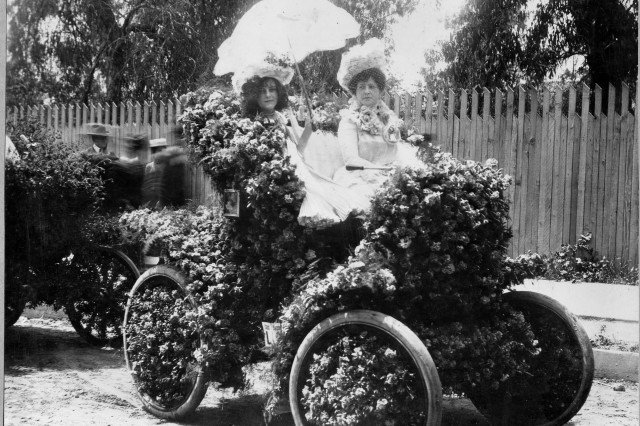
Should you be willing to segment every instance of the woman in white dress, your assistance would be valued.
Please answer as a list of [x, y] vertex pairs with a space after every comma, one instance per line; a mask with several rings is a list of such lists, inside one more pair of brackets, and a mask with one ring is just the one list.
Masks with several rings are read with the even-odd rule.
[[396, 166], [408, 163], [401, 158], [415, 159], [415, 152], [403, 153], [412, 149], [405, 144], [399, 144], [401, 120], [387, 106], [382, 99], [386, 84], [384, 47], [380, 39], [370, 39], [363, 45], [354, 47], [343, 55], [340, 68], [337, 76], [340, 83], [352, 96], [347, 109], [341, 111], [342, 119], [339, 126], [338, 139], [345, 166], [337, 170], [333, 177], [335, 181], [365, 196], [365, 202], [357, 207], [368, 211], [370, 201], [376, 190], [389, 176]]
[[293, 75], [293, 69], [265, 62], [246, 69], [243, 74], [234, 76], [234, 85], [242, 96], [243, 115], [249, 118], [260, 116], [262, 120], [273, 120], [287, 127], [289, 137], [287, 143], [287, 152], [296, 166], [296, 174], [304, 182], [306, 193], [298, 218], [299, 224], [319, 229], [338, 224], [346, 220], [350, 213], [367, 202], [363, 196], [337, 183], [329, 177], [317, 172], [304, 161], [304, 152], [308, 141], [312, 134], [309, 119], [304, 129], [300, 128], [294, 115], [288, 107], [288, 99], [284, 85], [289, 83]]

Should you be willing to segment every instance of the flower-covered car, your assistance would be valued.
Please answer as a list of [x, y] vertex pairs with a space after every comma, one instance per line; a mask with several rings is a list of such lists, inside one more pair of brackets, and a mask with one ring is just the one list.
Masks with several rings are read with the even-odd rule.
[[[158, 243], [163, 249], [164, 264], [145, 271], [131, 291], [125, 319], [125, 355], [145, 409], [162, 418], [180, 419], [197, 408], [209, 382], [236, 387], [243, 386], [242, 366], [271, 356], [277, 381], [265, 410], [273, 415], [288, 398], [295, 424], [336, 425], [340, 424], [439, 425], [443, 393], [466, 395], [495, 424], [563, 424], [579, 410], [587, 397], [593, 375], [593, 359], [588, 339], [571, 314], [553, 300], [531, 294], [508, 291], [519, 280], [517, 262], [504, 255], [511, 235], [505, 194], [509, 181], [492, 161], [485, 164], [458, 160], [424, 142], [419, 152], [425, 163], [421, 166], [400, 168], [377, 192], [364, 222], [363, 238], [352, 247], [348, 258], [335, 258], [334, 240], [298, 223], [296, 217], [306, 192], [284, 150], [286, 132], [281, 124], [240, 118], [238, 100], [228, 93], [203, 91], [186, 96], [182, 121], [193, 161], [203, 166], [218, 194], [230, 189], [239, 192], [242, 207], [239, 217], [227, 217], [216, 207], [157, 211], [141, 210], [123, 215], [119, 221], [126, 241], [144, 247]], [[265, 349], [261, 323], [277, 322], [282, 330], [275, 345]], [[424, 139], [418, 134], [407, 137], [415, 144]]]

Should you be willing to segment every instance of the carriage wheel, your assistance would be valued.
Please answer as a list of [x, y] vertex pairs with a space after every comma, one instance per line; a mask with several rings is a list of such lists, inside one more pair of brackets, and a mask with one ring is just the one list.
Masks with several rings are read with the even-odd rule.
[[70, 322], [78, 334], [91, 344], [99, 346], [109, 345], [113, 347], [119, 346], [122, 341], [122, 332], [121, 328], [125, 307], [127, 294], [140, 274], [134, 263], [121, 251], [104, 247], [99, 247], [75, 256], [70, 262], [69, 269], [75, 282], [74, 289], [69, 295], [65, 307], [66, 312]]
[[[196, 331], [185, 329], [177, 319], [185, 317], [185, 313], [197, 308], [195, 301], [186, 292], [186, 277], [178, 271], [167, 266], [161, 265], [147, 270], [138, 280], [129, 294], [124, 320], [123, 334], [124, 350], [126, 365], [133, 378], [138, 396], [145, 410], [162, 419], [179, 420], [191, 414], [198, 406], [204, 397], [207, 388], [203, 366], [193, 358], [193, 351], [201, 345], [200, 338]], [[163, 330], [162, 335], [157, 331]]]
[[589, 338], [574, 316], [563, 306], [553, 299], [535, 292], [518, 291], [506, 294], [505, 299], [512, 306], [523, 313], [534, 334], [536, 349], [529, 372], [510, 379], [506, 385], [497, 390], [484, 388], [479, 391], [470, 392], [469, 397], [481, 413], [494, 425], [552, 426], [565, 424], [578, 412], [588, 397], [594, 374], [594, 358]]
[[26, 301], [25, 290], [20, 286], [7, 286], [5, 298], [5, 316], [4, 321], [5, 327], [10, 327], [15, 324], [20, 317], [26, 305]]
[[[376, 407], [375, 400], [382, 401], [391, 410], [379, 413], [394, 424], [438, 426], [441, 422], [442, 398], [441, 385], [435, 365], [427, 349], [417, 336], [403, 323], [385, 314], [366, 310], [354, 310], [333, 315], [315, 326], [305, 338], [298, 350], [292, 366], [289, 384], [289, 399], [293, 417], [297, 426], [324, 423], [318, 418], [317, 403], [325, 397], [322, 393], [327, 377], [336, 377], [344, 371], [335, 357], [328, 359], [327, 355], [335, 354], [335, 348], [346, 349], [340, 353], [350, 353], [354, 347], [375, 348], [374, 352], [383, 360], [387, 353], [395, 357], [383, 371], [376, 371], [375, 377], [382, 378], [391, 373], [403, 378], [403, 386], [393, 387], [402, 391], [396, 394], [382, 393], [377, 396], [372, 392], [361, 393], [362, 400], [366, 400], [366, 404]], [[378, 424], [380, 419], [370, 418], [359, 417], [359, 424]], [[316, 406], [316, 413], [311, 412], [309, 403], [313, 399]], [[384, 386], [382, 382], [376, 382], [371, 389], [380, 389]], [[366, 381], [375, 375], [357, 378]], [[351, 365], [347, 370], [355, 371], [359, 369]], [[353, 363], [354, 357], [346, 362]]]

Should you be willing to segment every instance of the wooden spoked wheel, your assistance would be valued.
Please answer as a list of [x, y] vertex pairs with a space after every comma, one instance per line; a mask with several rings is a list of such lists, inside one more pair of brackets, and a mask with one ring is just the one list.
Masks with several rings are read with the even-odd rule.
[[124, 318], [123, 334], [124, 350], [126, 365], [133, 378], [138, 396], [145, 410], [162, 419], [179, 420], [194, 412], [204, 397], [207, 388], [203, 366], [193, 358], [193, 351], [202, 345], [197, 331], [185, 328], [178, 319], [184, 317], [185, 313], [198, 308], [186, 290], [187, 278], [178, 271], [162, 264], [147, 270], [137, 281], [129, 295]]
[[[346, 370], [353, 372], [353, 378], [362, 384], [360, 395], [355, 399], [375, 408], [378, 403], [390, 408], [382, 413], [392, 424], [440, 426], [442, 410], [442, 394], [441, 385], [435, 365], [427, 349], [417, 336], [403, 323], [385, 314], [366, 310], [355, 310], [334, 315], [322, 321], [310, 331], [298, 349], [290, 374], [289, 397], [293, 418], [296, 425], [322, 424], [323, 420], [318, 412], [318, 402], [326, 398], [322, 393], [328, 380], [334, 380]], [[358, 371], [363, 360], [348, 354], [366, 347], [382, 360], [388, 355], [394, 358], [387, 364], [381, 361], [382, 370], [377, 370], [375, 375], [358, 376]], [[392, 388], [400, 391], [377, 395], [366, 391], [367, 384], [378, 390], [384, 387], [384, 377], [401, 377], [402, 384]], [[380, 417], [369, 418], [360, 412], [356, 424], [380, 424]], [[336, 347], [340, 353], [347, 355], [339, 360], [335, 359]]]
[[121, 251], [105, 247], [98, 247], [74, 256], [68, 266], [72, 272], [72, 277], [76, 281], [73, 293], [69, 295], [65, 309], [70, 322], [78, 334], [91, 344], [98, 346], [106, 346], [119, 347], [122, 341], [122, 332], [121, 327], [128, 293], [133, 286], [140, 274], [134, 263]]
[[578, 412], [588, 397], [594, 374], [594, 359], [590, 341], [586, 333], [574, 316], [562, 305], [549, 297], [533, 292], [519, 291], [506, 294], [505, 298], [509, 304], [522, 313], [533, 331], [536, 350], [532, 357], [530, 370], [526, 373], [512, 378], [497, 390], [484, 386], [469, 393], [469, 397], [481, 413], [494, 425], [552, 426], [565, 424]]

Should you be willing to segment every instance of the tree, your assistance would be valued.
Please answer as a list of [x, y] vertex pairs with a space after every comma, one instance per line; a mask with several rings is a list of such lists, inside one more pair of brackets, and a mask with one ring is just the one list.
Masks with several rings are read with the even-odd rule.
[[449, 41], [443, 43], [442, 54], [448, 65], [445, 71], [445, 78], [452, 86], [463, 87], [481, 86], [502, 88], [516, 83], [522, 74], [518, 65], [524, 54], [522, 44], [525, 26], [527, 0], [469, 0], [457, 17], [452, 20], [453, 32]]
[[526, 48], [527, 60], [523, 62], [525, 71], [538, 79], [553, 73], [558, 64], [575, 55], [584, 56], [588, 83], [597, 84], [606, 89], [610, 83], [626, 82], [634, 87], [637, 76], [638, 53], [637, 29], [638, 0], [549, 0], [538, 5], [532, 26], [528, 34]]
[[230, 32], [238, 18], [255, 0], [236, 1], [194, 0], [21, 0], [19, 5], [15, 3], [8, 8], [11, 19], [8, 34], [8, 104], [39, 103], [45, 95], [57, 102], [142, 100], [165, 97], [192, 89], [202, 75], [211, 69], [216, 57], [215, 48]]
[[573, 55], [583, 55], [585, 59], [586, 82], [599, 85], [606, 89], [609, 83], [625, 82], [633, 88], [636, 80], [638, 59], [637, 24], [638, 0], [544, 0], [537, 5], [535, 11], [527, 13], [527, 0], [469, 0], [463, 10], [453, 22], [454, 33], [449, 41], [444, 43], [443, 55], [448, 64], [446, 76], [452, 85], [463, 87], [475, 86], [502, 87], [512, 85], [522, 78], [536, 84], [555, 74], [558, 66]]

